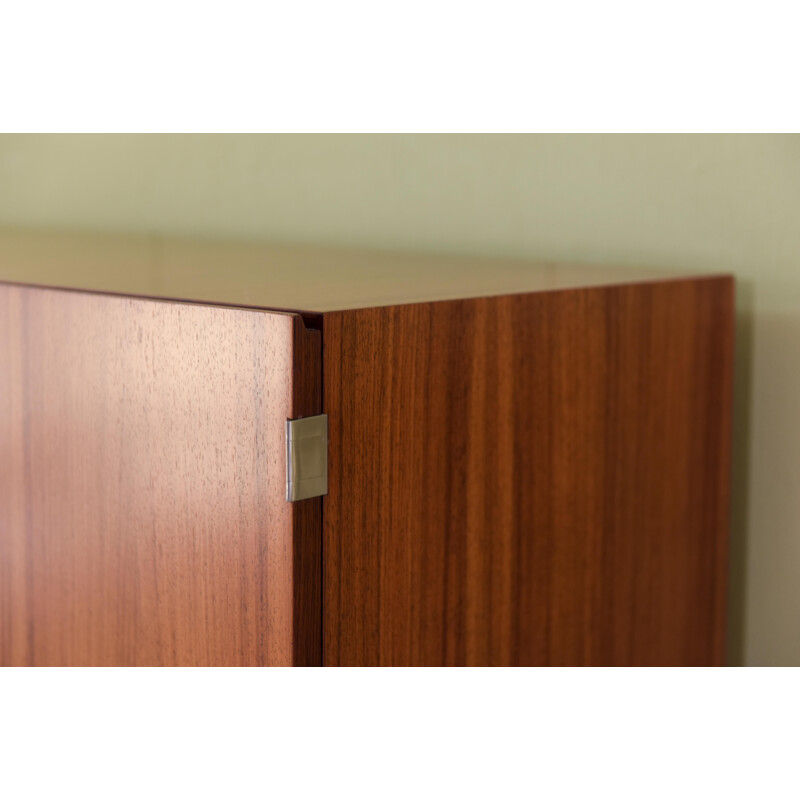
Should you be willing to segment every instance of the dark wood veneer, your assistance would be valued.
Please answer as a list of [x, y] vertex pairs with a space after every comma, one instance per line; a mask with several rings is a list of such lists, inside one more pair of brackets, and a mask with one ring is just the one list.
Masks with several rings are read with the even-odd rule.
[[330, 493], [324, 503], [324, 658], [327, 665], [709, 665], [722, 663], [727, 536], [733, 309], [732, 280], [722, 278], [635, 285], [339, 312], [324, 315], [324, 404], [330, 419]]

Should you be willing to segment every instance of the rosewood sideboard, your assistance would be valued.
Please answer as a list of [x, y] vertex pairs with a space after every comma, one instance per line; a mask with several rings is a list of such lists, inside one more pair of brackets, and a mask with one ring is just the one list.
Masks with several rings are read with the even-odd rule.
[[724, 657], [733, 348], [733, 280], [726, 276], [532, 264], [513, 260], [400, 255], [122, 236], [9, 231], [0, 233], [0, 665], [720, 665]]

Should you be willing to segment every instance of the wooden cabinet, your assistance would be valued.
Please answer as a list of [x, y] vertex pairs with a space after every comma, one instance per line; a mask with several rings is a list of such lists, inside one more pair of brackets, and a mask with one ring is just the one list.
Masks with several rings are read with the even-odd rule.
[[[733, 309], [732, 278], [555, 266], [513, 261], [407, 256], [118, 237], [6, 232], [0, 235], [0, 515], [0, 664], [21, 665], [712, 665], [723, 662], [728, 525]], [[325, 456], [324, 442], [287, 447], [287, 421], [327, 414], [327, 495], [287, 500], [287, 468], [294, 458], [299, 481], [310, 450]]]

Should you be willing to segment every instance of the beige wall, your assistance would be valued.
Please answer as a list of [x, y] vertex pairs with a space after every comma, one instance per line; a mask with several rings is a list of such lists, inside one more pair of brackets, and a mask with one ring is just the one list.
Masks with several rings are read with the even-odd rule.
[[731, 654], [734, 663], [800, 665], [800, 136], [760, 135], [484, 135], [52, 136], [0, 135], [0, 224], [124, 230], [371, 246], [394, 249], [513, 255], [588, 262], [733, 271], [739, 278], [739, 303], [733, 587]]

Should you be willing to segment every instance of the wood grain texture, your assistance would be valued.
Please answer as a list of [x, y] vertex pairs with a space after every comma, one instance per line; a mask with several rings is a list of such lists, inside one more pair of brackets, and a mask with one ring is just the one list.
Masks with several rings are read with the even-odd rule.
[[318, 593], [320, 502], [291, 505], [285, 501], [285, 419], [319, 412], [320, 332], [307, 330], [298, 316], [0, 285], [0, 662], [4, 665], [266, 665], [320, 663], [321, 648]]
[[315, 312], [469, 297], [476, 297], [673, 278], [679, 271], [537, 263], [522, 259], [371, 252], [334, 248], [298, 247], [252, 243], [185, 240], [165, 237], [8, 230], [0, 230], [0, 280], [56, 287], [272, 309]]
[[712, 665], [723, 663], [728, 522], [733, 308], [732, 279], [714, 278], [329, 313], [324, 316], [324, 401], [330, 429], [330, 492], [323, 505], [323, 662], [330, 665]]

